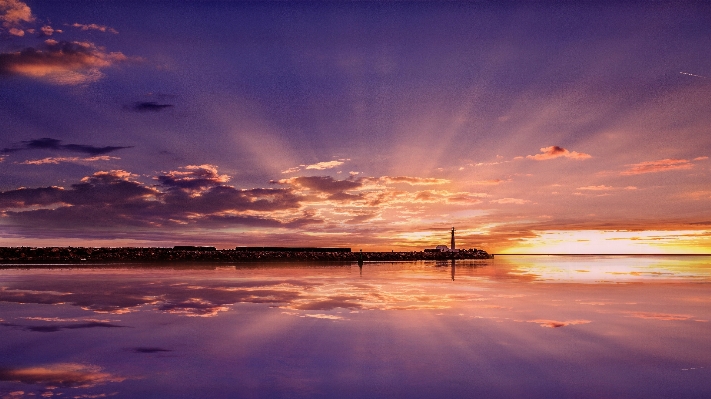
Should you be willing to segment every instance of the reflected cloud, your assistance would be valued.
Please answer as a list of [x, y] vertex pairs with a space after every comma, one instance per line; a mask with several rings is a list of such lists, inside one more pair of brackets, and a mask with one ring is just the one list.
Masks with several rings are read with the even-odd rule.
[[678, 321], [689, 320], [695, 318], [692, 315], [680, 314], [654, 313], [650, 312], [636, 312], [638, 313], [633, 313], [626, 317], [632, 317], [636, 318], [656, 320], [671, 321]]
[[28, 384], [41, 384], [49, 386], [79, 388], [88, 388], [103, 384], [110, 382], [122, 382], [126, 378], [103, 372], [101, 367], [74, 363], [61, 363], [56, 364], [32, 367], [20, 368], [0, 368], [0, 381], [5, 381], [18, 382]]
[[629, 165], [630, 169], [621, 173], [621, 175], [634, 175], [650, 173], [655, 173], [676, 170], [687, 170], [693, 168], [694, 165], [687, 159], [662, 159], [662, 160], [642, 162], [640, 163]]
[[109, 323], [95, 322], [91, 322], [87, 323], [73, 324], [62, 325], [40, 326], [27, 326], [23, 328], [28, 331], [39, 332], [55, 332], [67, 329], [79, 329], [102, 328], [122, 328], [127, 326], [123, 326]]
[[345, 317], [335, 315], [323, 314], [314, 314], [294, 312], [282, 312], [282, 314], [304, 318], [314, 318], [328, 320], [348, 320], [344, 318]]
[[570, 151], [564, 148], [557, 146], [551, 146], [547, 147], [540, 148], [541, 153], [534, 155], [529, 155], [525, 158], [538, 161], [542, 161], [554, 159], [562, 157], [567, 158], [578, 160], [582, 160], [592, 158], [592, 156], [588, 154], [583, 153], [579, 153], [575, 151]]
[[529, 320], [526, 322], [539, 324], [541, 327], [552, 328], [558, 328], [567, 326], [572, 325], [587, 324], [592, 322], [589, 320], [574, 320], [562, 321], [542, 319], [537, 319], [535, 320]]

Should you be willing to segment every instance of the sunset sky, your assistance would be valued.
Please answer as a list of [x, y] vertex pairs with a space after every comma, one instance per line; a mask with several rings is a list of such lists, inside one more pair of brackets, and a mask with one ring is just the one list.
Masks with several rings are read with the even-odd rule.
[[366, 250], [418, 250], [449, 242], [448, 229], [457, 228], [458, 248], [482, 248], [491, 253], [711, 253], [711, 5], [705, 2], [605, 2], [605, 6], [546, 3], [442, 2], [26, 1], [0, 0], [0, 246], [167, 246], [193, 244], [232, 248], [238, 245], [343, 246]]

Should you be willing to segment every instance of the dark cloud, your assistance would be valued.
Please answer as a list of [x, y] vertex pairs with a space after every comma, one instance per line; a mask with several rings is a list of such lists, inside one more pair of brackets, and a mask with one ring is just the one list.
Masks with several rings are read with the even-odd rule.
[[129, 233], [125, 228], [131, 228], [130, 235], [136, 237], [145, 232], [173, 231], [194, 228], [228, 228], [237, 226], [297, 228], [311, 224], [318, 224], [323, 222], [315, 213], [304, 210], [301, 204], [305, 198], [290, 187], [272, 188], [239, 189], [225, 184], [231, 177], [218, 173], [215, 167], [208, 165], [191, 165], [176, 171], [165, 172], [153, 178], [158, 184], [148, 184], [138, 181], [138, 176], [122, 170], [103, 171], [97, 172], [68, 187], [22, 188], [0, 192], [0, 212], [4, 217], [4, 223], [13, 233], [35, 236], [53, 237], [57, 235], [93, 233], [94, 237], [124, 237]]
[[98, 147], [90, 145], [78, 144], [62, 144], [61, 140], [50, 138], [41, 138], [22, 142], [21, 141], [21, 146], [13, 148], [6, 148], [1, 151], [4, 153], [10, 153], [28, 150], [45, 150], [66, 151], [83, 153], [94, 156], [106, 154], [122, 149], [133, 148], [132, 146], [110, 146]]
[[136, 102], [131, 106], [131, 110], [139, 112], [158, 112], [174, 106], [173, 104], [162, 104], [155, 102]]
[[334, 194], [341, 193], [345, 191], [360, 189], [363, 185], [362, 179], [350, 180], [337, 180], [329, 176], [302, 176], [289, 179], [280, 180], [273, 183], [285, 184], [329, 194]]
[[23, 326], [22, 328], [27, 331], [38, 332], [55, 332], [67, 329], [78, 329], [101, 328], [121, 328], [125, 326], [102, 322], [88, 322], [86, 323], [67, 324], [61, 325], [30, 326]]

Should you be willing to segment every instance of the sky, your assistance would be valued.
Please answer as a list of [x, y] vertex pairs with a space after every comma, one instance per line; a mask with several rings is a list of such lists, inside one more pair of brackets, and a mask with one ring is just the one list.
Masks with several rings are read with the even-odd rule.
[[711, 253], [711, 57], [711, 5], [705, 2], [547, 3], [444, 2], [38, 1], [0, 0], [0, 246], [136, 246], [211, 245], [222, 249], [245, 245], [342, 246], [365, 250], [419, 250], [449, 243], [449, 229], [456, 227], [458, 248], [480, 248], [492, 253]]

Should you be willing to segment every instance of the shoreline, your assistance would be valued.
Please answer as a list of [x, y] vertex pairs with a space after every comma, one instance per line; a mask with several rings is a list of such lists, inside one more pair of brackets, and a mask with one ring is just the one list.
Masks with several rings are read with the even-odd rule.
[[398, 252], [315, 252], [269, 251], [207, 250], [178, 250], [171, 248], [140, 247], [104, 248], [69, 247], [0, 247], [0, 265], [85, 265], [148, 263], [179, 263], [188, 262], [211, 263], [232, 263], [300, 261], [340, 261], [347, 262], [400, 261], [470, 259], [492, 259], [494, 256], [482, 250], [474, 249], [462, 250], [458, 252], [428, 252], [420, 251]]

